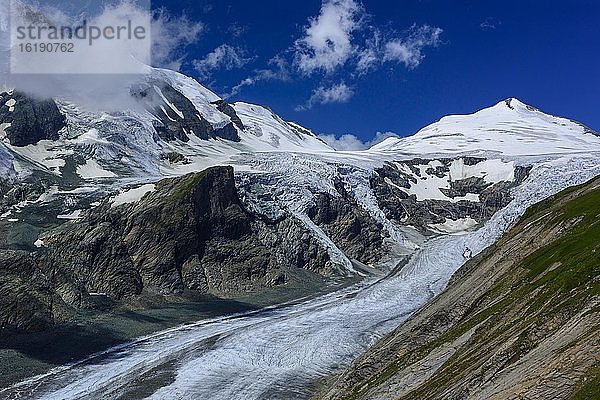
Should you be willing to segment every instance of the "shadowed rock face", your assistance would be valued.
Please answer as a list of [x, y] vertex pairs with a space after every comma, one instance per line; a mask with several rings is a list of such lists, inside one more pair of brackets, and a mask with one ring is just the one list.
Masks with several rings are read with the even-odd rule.
[[21, 147], [37, 143], [42, 140], [57, 140], [59, 137], [59, 131], [66, 126], [66, 120], [65, 116], [61, 114], [55, 102], [51, 99], [38, 100], [30, 97], [20, 92], [14, 92], [11, 94], [5, 92], [0, 94], [0, 125], [5, 124], [10, 124], [5, 130], [6, 137], [9, 139], [11, 145]]
[[38, 267], [33, 256], [27, 252], [13, 251], [1, 251], [0, 256], [0, 330], [14, 330], [37, 331], [48, 328], [53, 324], [52, 311], [52, 292], [50, 280]]
[[376, 221], [363, 209], [357, 203], [347, 192], [341, 182], [335, 185], [340, 196], [334, 196], [328, 193], [319, 193], [315, 195], [315, 204], [308, 212], [308, 216], [338, 245], [341, 250], [351, 258], [366, 264], [378, 261], [383, 254], [383, 238], [384, 230], [382, 225]]
[[[176, 140], [189, 141], [189, 135], [194, 135], [204, 140], [212, 138], [220, 138], [237, 142], [241, 141], [235, 125], [243, 126], [232, 108], [224, 102], [214, 107], [231, 117], [232, 122], [217, 128], [213, 127], [210, 122], [201, 115], [191, 101], [178, 91], [164, 82], [155, 81], [147, 84], [141, 84], [131, 89], [131, 94], [145, 105], [145, 106], [158, 120], [153, 122], [156, 131], [163, 140], [169, 141]], [[165, 101], [155, 88], [158, 88], [166, 100], [174, 106], [176, 111]]]

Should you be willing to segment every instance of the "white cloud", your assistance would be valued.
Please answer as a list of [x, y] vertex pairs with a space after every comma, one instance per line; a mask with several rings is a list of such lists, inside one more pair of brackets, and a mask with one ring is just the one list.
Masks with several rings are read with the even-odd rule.
[[373, 33], [372, 37], [367, 40], [365, 46], [358, 54], [358, 59], [356, 69], [359, 75], [368, 72], [373, 69], [375, 69], [376, 65], [380, 62], [381, 58], [380, 52], [382, 37], [381, 33], [377, 28], [373, 28]]
[[[68, 74], [71, 60], [63, 56], [65, 74], [42, 74], [32, 75], [6, 74], [8, 81], [4, 84], [42, 98], [51, 97], [69, 100], [86, 108], [108, 111], [115, 111], [138, 106], [130, 95], [127, 88], [139, 80], [140, 75], [106, 74]], [[203, 28], [201, 22], [192, 22], [185, 16], [174, 16], [161, 9], [151, 14], [149, 10], [138, 6], [130, 1], [125, 0], [94, 9], [95, 14], [85, 15], [90, 25], [107, 26], [122, 26], [135, 15], [134, 23], [138, 19], [146, 21], [146, 25], [151, 24], [151, 41], [147, 45], [152, 47], [152, 65], [177, 69], [183, 56], [186, 46], [197, 41]], [[91, 47], [85, 57], [81, 57], [85, 63], [101, 67], [106, 66], [105, 71], [131, 70], [126, 67], [133, 62], [140, 66], [140, 74], [146, 71], [145, 66], [141, 65], [134, 52], [127, 43], [121, 45], [124, 56], [116, 57], [114, 52], [107, 52], [100, 42], [100, 46]], [[78, 24], [82, 15], [66, 15], [58, 7], [42, 9], [44, 15], [64, 25]], [[27, 18], [27, 12], [20, 17]]]
[[243, 49], [225, 44], [223, 44], [201, 59], [195, 60], [193, 63], [196, 70], [200, 75], [201, 79], [207, 79], [211, 76], [212, 72], [220, 68], [228, 70], [236, 68], [240, 68], [247, 64], [252, 58], [245, 58], [245, 52]]
[[398, 61], [402, 63], [409, 69], [413, 69], [419, 66], [425, 57], [422, 50], [426, 47], [437, 47], [440, 43], [440, 36], [443, 31], [441, 28], [432, 27], [428, 25], [419, 26], [413, 25], [408, 36], [404, 38], [400, 38], [389, 41], [385, 45], [384, 61]]
[[408, 36], [404, 38], [398, 38], [387, 42], [384, 47], [383, 61], [397, 61], [403, 63], [407, 68], [412, 69], [416, 68], [421, 63], [425, 56], [423, 52], [425, 47], [435, 47], [439, 45], [440, 41], [440, 36], [443, 31], [441, 28], [424, 25], [420, 27], [413, 25], [410, 30]]
[[181, 67], [182, 62], [186, 56], [185, 52], [187, 47], [197, 42], [205, 28], [202, 22], [190, 20], [186, 15], [176, 16], [170, 14], [163, 8], [154, 11], [152, 22], [152, 62], [153, 66], [168, 68], [178, 71]]
[[311, 96], [305, 105], [299, 106], [295, 109], [298, 111], [306, 110], [311, 108], [317, 104], [344, 103], [348, 101], [354, 94], [352, 89], [344, 83], [339, 83], [328, 88], [321, 86], [314, 90]]
[[333, 72], [337, 68], [345, 64], [348, 59], [354, 54], [356, 50], [352, 42], [352, 34], [361, 27], [364, 15], [364, 8], [354, 0], [325, 0], [317, 17], [311, 19], [309, 25], [306, 29], [303, 37], [294, 43], [295, 55], [295, 64], [303, 74], [311, 74], [317, 71]]
[[397, 137], [396, 134], [389, 132], [384, 133], [378, 132], [374, 138], [367, 141], [363, 141], [356, 136], [351, 134], [345, 134], [338, 137], [334, 135], [319, 135], [319, 138], [335, 149], [343, 151], [364, 150], [369, 148], [381, 142], [390, 137]]
[[272, 68], [256, 70], [253, 74], [243, 80], [237, 85], [233, 87], [229, 93], [223, 95], [224, 98], [228, 98], [238, 94], [244, 87], [251, 86], [264, 81], [289, 81], [291, 78], [290, 68], [288, 62], [281, 56], [277, 56], [269, 60], [269, 64]]
[[413, 25], [403, 37], [384, 35], [377, 26], [368, 26], [365, 22], [370, 18], [362, 5], [355, 0], [324, 0], [319, 15], [310, 20], [310, 24], [305, 30], [303, 37], [295, 41], [293, 48], [294, 56], [294, 64], [302, 74], [308, 75], [318, 72], [331, 73], [350, 62], [359, 76], [374, 69], [386, 62], [398, 62], [410, 69], [416, 68], [424, 58], [424, 48], [439, 46], [442, 28], [425, 25], [419, 26]]

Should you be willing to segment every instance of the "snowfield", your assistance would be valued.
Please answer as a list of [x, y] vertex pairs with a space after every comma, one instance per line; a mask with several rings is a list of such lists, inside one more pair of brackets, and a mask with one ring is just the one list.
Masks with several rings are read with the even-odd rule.
[[116, 207], [124, 204], [135, 203], [142, 199], [145, 194], [152, 192], [156, 189], [154, 184], [147, 184], [141, 186], [137, 188], [127, 190], [119, 194], [111, 199], [111, 207]]
[[424, 128], [414, 135], [406, 138], [390, 138], [370, 149], [376, 152], [402, 152], [416, 154], [456, 154], [475, 151], [496, 152], [506, 155], [526, 156], [533, 154], [585, 153], [598, 144], [598, 139], [589, 128], [570, 120], [546, 114], [515, 99], [508, 99], [497, 103], [494, 107], [487, 108], [470, 115], [456, 115], [444, 117], [439, 121]]

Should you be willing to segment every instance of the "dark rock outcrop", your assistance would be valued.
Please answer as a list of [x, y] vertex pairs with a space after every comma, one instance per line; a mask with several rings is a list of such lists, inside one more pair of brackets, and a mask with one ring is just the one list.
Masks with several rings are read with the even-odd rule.
[[80, 282], [87, 292], [105, 293], [114, 300], [139, 294], [143, 291], [165, 294], [180, 293], [189, 289], [223, 295], [234, 295], [287, 282], [287, 271], [299, 268], [326, 274], [331, 267], [326, 250], [296, 221], [289, 218], [273, 223], [266, 222], [246, 210], [240, 201], [234, 182], [233, 168], [215, 167], [202, 172], [159, 182], [155, 191], [147, 194], [139, 202], [113, 207], [107, 203], [89, 214], [84, 220], [66, 224], [44, 236], [44, 242], [49, 248], [47, 263], [57, 271], [57, 282], [68, 303], [79, 306], [78, 290], [69, 283]]
[[[410, 225], [415, 227], [424, 234], [431, 234], [431, 229], [429, 225], [444, 223], [447, 219], [456, 220], [467, 217], [471, 217], [481, 223], [489, 219], [500, 209], [504, 207], [512, 200], [510, 190], [519, 185], [529, 176], [530, 167], [515, 166], [514, 181], [491, 184], [480, 177], [471, 177], [464, 179], [450, 181], [450, 188], [440, 188], [440, 192], [452, 199], [465, 197], [468, 193], [477, 195], [479, 201], [460, 200], [455, 202], [444, 200], [424, 199], [419, 201], [415, 196], [407, 193], [413, 184], [417, 183], [417, 179], [426, 180], [433, 176], [441, 178], [448, 175], [450, 164], [455, 160], [449, 159], [439, 160], [441, 164], [435, 168], [430, 167], [424, 172], [430, 177], [423, 175], [419, 166], [428, 165], [429, 160], [414, 159], [400, 162], [414, 174], [410, 175], [400, 169], [396, 163], [387, 163], [381, 168], [377, 169], [371, 179], [371, 187], [381, 208], [389, 219], [403, 225]], [[485, 160], [468, 156], [461, 159], [466, 166], [473, 166]]]
[[332, 239], [345, 254], [354, 259], [366, 264], [378, 261], [383, 254], [383, 241], [385, 233], [383, 226], [372, 218], [369, 213], [362, 209], [345, 189], [342, 183], [338, 182], [335, 186], [340, 196], [334, 196], [328, 193], [316, 193], [315, 198], [315, 204], [308, 212], [308, 216]]
[[232, 121], [219, 128], [214, 128], [213, 132], [211, 136], [216, 138], [220, 138], [231, 141], [237, 142], [241, 141], [237, 130]]
[[[21, 147], [37, 143], [42, 140], [57, 140], [59, 137], [59, 131], [66, 126], [66, 118], [59, 110], [53, 99], [47, 99], [39, 100], [20, 92], [7, 93], [0, 93], [0, 124], [11, 124], [4, 130], [11, 145]], [[6, 104], [14, 104], [11, 106]]]
[[172, 164], [189, 164], [190, 161], [185, 156], [180, 153], [176, 152], [167, 152], [160, 155], [161, 160], [165, 160]]
[[0, 275], [2, 279], [0, 320], [4, 326], [27, 331], [43, 329], [51, 324], [54, 318], [71, 315], [76, 309], [96, 309], [100, 297], [113, 303], [144, 296], [175, 295], [190, 291], [226, 297], [234, 297], [290, 284], [294, 287], [304, 287], [306, 276], [323, 277], [335, 275], [338, 271], [330, 259], [327, 248], [316, 238], [302, 221], [290, 215], [283, 215], [275, 220], [248, 211], [239, 199], [232, 167], [214, 167], [199, 173], [160, 181], [138, 201], [114, 206], [108, 201], [86, 213], [81, 220], [67, 222], [43, 234], [43, 248], [32, 252], [0, 251]]
[[[145, 290], [161, 293], [181, 293], [186, 287], [184, 282], [192, 282], [190, 288], [201, 287], [197, 280], [202, 279], [202, 284], [217, 291], [234, 290], [236, 285], [234, 275], [241, 273], [250, 280], [260, 275], [264, 277], [269, 262], [268, 251], [251, 237], [252, 218], [240, 204], [233, 181], [233, 171], [229, 168], [212, 168], [204, 172], [159, 182], [155, 192], [148, 194], [140, 202], [112, 208], [110, 204], [105, 204], [102, 209], [92, 213], [83, 222], [68, 224], [46, 236], [45, 241], [51, 250], [49, 257], [59, 270], [74, 271], [89, 292], [102, 292], [115, 299], [138, 294]], [[259, 262], [251, 258], [246, 266], [241, 265], [246, 253], [251, 249], [264, 258]], [[215, 266], [215, 271], [210, 270], [207, 265]], [[236, 247], [239, 253], [232, 253]]]
[[30, 332], [44, 330], [53, 325], [52, 310], [52, 292], [50, 280], [38, 267], [34, 256], [26, 252], [14, 251], [0, 251], [0, 332], [7, 330], [20, 332], [25, 331]]
[[234, 125], [235, 121], [216, 128], [200, 114], [192, 102], [181, 93], [165, 82], [159, 81], [153, 81], [148, 83], [137, 85], [131, 89], [132, 96], [137, 99], [158, 119], [154, 121], [154, 128], [162, 139], [168, 141], [176, 140], [189, 141], [189, 135], [194, 135], [204, 140], [212, 138], [220, 138], [237, 142], [241, 140]]
[[243, 123], [237, 114], [235, 110], [230, 104], [223, 100], [218, 100], [218, 101], [211, 103], [217, 106], [215, 107], [221, 112], [230, 117], [231, 121], [236, 126], [241, 130], [245, 129]]

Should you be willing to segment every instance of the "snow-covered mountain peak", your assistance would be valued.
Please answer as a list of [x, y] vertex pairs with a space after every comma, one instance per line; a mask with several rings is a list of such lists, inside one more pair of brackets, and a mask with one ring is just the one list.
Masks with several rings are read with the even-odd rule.
[[594, 131], [575, 121], [547, 114], [514, 98], [508, 98], [492, 106], [468, 115], [452, 115], [443, 117], [438, 121], [422, 129], [414, 135], [406, 138], [390, 138], [371, 148], [371, 151], [388, 151], [419, 154], [439, 153], [498, 152], [508, 155], [534, 155], [582, 152], [600, 149], [600, 139]]
[[489, 108], [507, 108], [511, 110], [518, 111], [529, 111], [531, 112], [536, 111], [540, 111], [536, 109], [536, 108], [521, 101], [517, 98], [511, 97], [497, 103], [496, 105]]
[[[24, 93], [0, 93], [0, 155], [3, 160], [0, 164], [0, 171], [30, 171], [40, 169], [60, 175], [74, 167], [78, 176], [87, 180], [122, 177], [155, 176], [165, 174], [181, 174], [220, 164], [229, 164], [243, 153], [276, 152], [332, 152], [333, 150], [308, 129], [285, 121], [269, 109], [261, 106], [244, 103], [229, 104], [193, 79], [174, 71], [148, 67], [147, 73], [140, 79], [120, 88], [124, 104], [130, 105], [116, 111], [99, 110], [63, 99], [36, 100]], [[43, 121], [30, 114], [34, 110], [45, 117]], [[28, 127], [28, 121], [40, 121], [39, 126]]]

